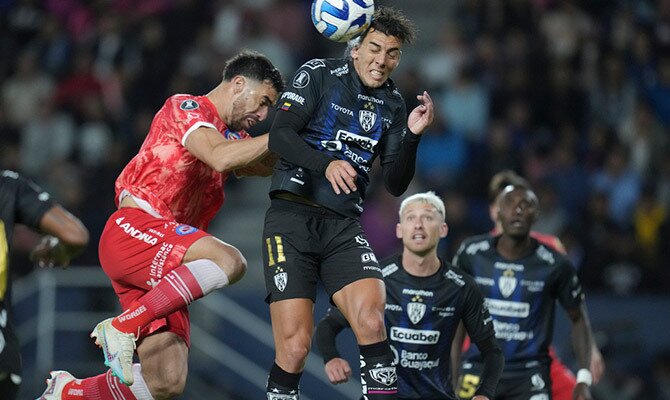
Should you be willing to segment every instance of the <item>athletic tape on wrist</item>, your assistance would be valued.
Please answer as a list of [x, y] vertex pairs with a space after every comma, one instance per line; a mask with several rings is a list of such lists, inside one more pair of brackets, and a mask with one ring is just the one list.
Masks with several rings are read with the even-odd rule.
[[588, 386], [592, 386], [592, 375], [590, 371], [587, 369], [583, 368], [577, 371], [576, 382], [579, 383], [584, 383]]

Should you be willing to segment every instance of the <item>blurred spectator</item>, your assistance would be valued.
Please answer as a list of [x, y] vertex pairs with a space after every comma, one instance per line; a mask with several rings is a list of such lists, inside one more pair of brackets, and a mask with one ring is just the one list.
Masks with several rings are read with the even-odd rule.
[[591, 90], [590, 97], [591, 111], [593, 114], [593, 122], [601, 123], [607, 127], [617, 130], [633, 115], [636, 98], [636, 91], [632, 80], [625, 75], [624, 59], [618, 54], [612, 53], [608, 53], [602, 58], [600, 70], [599, 78]]
[[462, 177], [462, 171], [468, 170], [467, 163], [469, 159], [469, 147], [462, 134], [458, 133], [442, 118], [438, 115], [428, 133], [423, 139], [417, 155], [417, 176], [425, 186], [437, 191], [456, 188]]
[[471, 64], [462, 68], [452, 86], [448, 87], [442, 96], [441, 107], [439, 102], [438, 104], [447, 121], [456, 130], [464, 133], [466, 138], [471, 142], [476, 143], [480, 143], [484, 138], [487, 130], [486, 126], [488, 122], [489, 110], [489, 95], [488, 90], [475, 79], [475, 70]]
[[644, 100], [639, 100], [636, 105], [634, 112], [624, 123], [618, 133], [619, 140], [625, 145], [630, 148], [631, 160], [632, 166], [639, 176], [643, 178], [650, 178], [663, 155], [668, 144], [668, 137], [666, 133], [658, 122], [648, 104]]

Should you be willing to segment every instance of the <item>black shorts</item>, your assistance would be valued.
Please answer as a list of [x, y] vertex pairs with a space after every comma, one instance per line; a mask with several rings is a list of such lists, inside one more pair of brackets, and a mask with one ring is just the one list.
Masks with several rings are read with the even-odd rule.
[[15, 332], [15, 328], [9, 319], [9, 313], [6, 311], [4, 303], [0, 300], [0, 375], [9, 374], [21, 375], [21, 359], [19, 342]]
[[315, 207], [280, 199], [273, 199], [270, 207], [266, 213], [262, 244], [264, 272], [267, 295], [265, 300], [269, 303], [281, 300], [295, 298], [308, 298], [315, 302], [316, 294], [317, 280], [320, 279], [329, 297], [350, 283], [366, 278], [383, 278], [377, 261], [358, 220], [344, 217], [326, 208]]
[[[549, 365], [541, 365], [521, 371], [511, 373], [509, 372], [504, 372], [497, 386], [495, 397], [491, 400], [552, 400], [551, 387], [550, 370]], [[479, 385], [483, 365], [469, 363], [465, 363], [459, 378], [457, 394], [459, 399], [470, 399], [474, 394], [476, 389]]]

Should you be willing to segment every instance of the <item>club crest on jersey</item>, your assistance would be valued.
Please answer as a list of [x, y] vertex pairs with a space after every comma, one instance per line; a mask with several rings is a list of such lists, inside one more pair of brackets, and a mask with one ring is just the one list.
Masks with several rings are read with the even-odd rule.
[[179, 108], [182, 110], [193, 110], [199, 108], [199, 103], [194, 100], [190, 99], [186, 99], [188, 100], [185, 100], [181, 103]]
[[362, 128], [368, 133], [374, 126], [376, 121], [377, 116], [374, 112], [367, 110], [359, 110], [359, 121]]
[[377, 382], [387, 386], [389, 386], [396, 382], [397, 378], [396, 371], [395, 367], [383, 367], [381, 364], [377, 364], [376, 368], [370, 369], [369, 374], [371, 378]]
[[292, 86], [295, 88], [300, 89], [305, 87], [309, 84], [310, 80], [310, 76], [309, 75], [306, 71], [302, 70], [295, 76], [295, 77], [292, 82]]
[[274, 281], [276, 288], [282, 292], [285, 290], [287, 284], [288, 276], [286, 272], [282, 272], [277, 274], [274, 276]]
[[410, 302], [407, 306], [407, 313], [411, 322], [414, 324], [416, 324], [422, 319], [425, 314], [426, 309], [426, 305], [422, 303], [416, 302]]
[[514, 272], [510, 269], [509, 269], [502, 273], [504, 274], [498, 279], [498, 286], [501, 293], [506, 298], [510, 296], [514, 291], [517, 285], [517, 280], [514, 276]]
[[198, 229], [189, 225], [183, 224], [179, 224], [175, 229], [175, 233], [176, 233], [181, 236], [187, 235], [196, 232]]

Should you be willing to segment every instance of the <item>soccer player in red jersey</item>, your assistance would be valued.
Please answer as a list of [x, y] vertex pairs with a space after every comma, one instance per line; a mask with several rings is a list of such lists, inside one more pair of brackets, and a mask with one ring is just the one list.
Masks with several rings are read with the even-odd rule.
[[[124, 313], [97, 324], [91, 335], [102, 348], [108, 370], [105, 374], [85, 379], [76, 379], [66, 371], [53, 371], [41, 399], [138, 399], [166, 399], [178, 396], [185, 387], [190, 331], [187, 305], [212, 291], [238, 281], [246, 271], [246, 260], [238, 249], [204, 232], [224, 201], [223, 186], [231, 170], [242, 175], [270, 175], [274, 156], [268, 151], [268, 134], [252, 138], [244, 131], [266, 118], [270, 106], [274, 104], [283, 88], [281, 74], [265, 56], [252, 52], [242, 52], [226, 62], [221, 83], [205, 96], [178, 94], [169, 98], [155, 116], [148, 134], [138, 154], [130, 161], [116, 181], [116, 201], [118, 209], [109, 219], [100, 238], [99, 253], [101, 264], [119, 298]], [[140, 360], [139, 364], [132, 364], [135, 348]]]
[[[552, 383], [552, 400], [571, 400], [576, 382], [576, 378], [570, 369], [562, 363], [555, 352], [554, 348], [550, 347], [550, 356], [552, 360], [550, 368], [550, 372]], [[510, 170], [504, 170], [494, 175], [490, 181], [488, 190], [489, 200], [489, 208], [490, 218], [496, 225], [490, 235], [498, 235], [502, 230], [496, 217], [498, 210], [496, 203], [496, 199], [499, 193], [508, 185], [519, 185], [531, 187], [527, 180]], [[597, 383], [602, 376], [605, 367], [603, 358], [597, 346], [593, 342], [592, 349], [590, 368], [593, 378], [593, 382]], [[530, 236], [545, 245], [565, 254], [566, 250], [559, 238], [553, 235], [531, 231]]]

